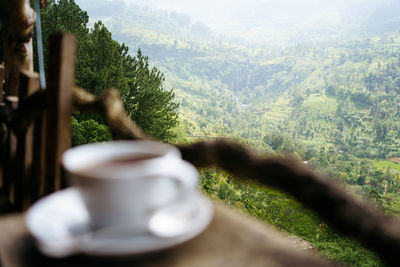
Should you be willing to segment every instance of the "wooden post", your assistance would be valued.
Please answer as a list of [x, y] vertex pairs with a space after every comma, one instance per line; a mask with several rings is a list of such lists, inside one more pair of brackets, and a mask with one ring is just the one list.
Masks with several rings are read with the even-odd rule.
[[[3, 188], [5, 193], [9, 196], [9, 199], [13, 204], [15, 200], [15, 195], [14, 191], [15, 185], [15, 179], [16, 175], [15, 170], [16, 170], [15, 165], [16, 154], [17, 148], [17, 139], [14, 133], [9, 129], [9, 134], [6, 141], [5, 146], [4, 157], [3, 182]], [[18, 97], [12, 96], [6, 96], [6, 105], [14, 109], [18, 109], [18, 101], [19, 103]]]
[[[0, 1], [0, 14], [3, 26], [2, 32], [3, 52], [5, 68], [0, 71], [5, 80], [5, 90], [8, 96], [6, 103], [13, 108], [18, 108], [19, 84], [19, 78], [20, 72], [24, 70], [33, 71], [33, 55], [32, 34], [36, 17], [35, 13], [30, 6], [30, 0], [14, 0], [12, 1]], [[17, 161], [17, 137], [9, 130], [9, 134], [5, 145], [4, 154], [3, 184], [5, 192], [9, 194], [10, 200], [14, 202], [19, 202], [21, 198], [19, 188], [22, 177], [18, 177], [16, 159]], [[0, 87], [3, 89], [3, 77], [0, 78]], [[17, 183], [17, 191], [15, 186]], [[21, 207], [20, 203], [16, 203]]]
[[35, 185], [31, 189], [30, 197], [33, 203], [40, 197], [45, 195], [45, 180], [46, 170], [45, 172], [46, 164], [46, 120], [46, 116], [44, 115], [38, 119], [34, 122], [33, 155], [34, 155], [32, 165], [32, 183]]
[[[22, 210], [28, 207], [31, 194], [29, 192], [39, 186], [39, 184], [33, 184], [31, 173], [33, 158], [33, 125], [30, 125], [27, 129], [17, 134], [17, 151], [16, 162], [15, 191], [15, 200], [14, 204], [17, 210]], [[40, 86], [38, 73], [30, 72], [21, 72], [20, 77], [19, 100], [21, 101], [29, 96], [39, 90]]]
[[6, 83], [5, 90], [7, 91], [7, 95], [18, 96], [19, 82], [19, 77], [20, 71], [25, 70], [33, 71], [33, 57], [32, 34], [36, 17], [35, 13], [30, 6], [30, 0], [14, 0], [12, 1], [1, 1], [0, 4], [1, 9], [0, 13], [2, 17], [3, 27], [3, 49], [5, 68], [5, 79]]
[[[4, 105], [3, 100], [3, 93], [4, 75], [5, 71], [4, 67], [0, 62], [0, 105]], [[4, 162], [0, 162], [0, 187], [3, 188], [4, 188], [3, 176], [3, 168]], [[0, 151], [1, 159], [4, 160], [4, 146], [0, 139]], [[4, 125], [5, 124], [0, 124], [0, 138], [4, 133], [3, 129]], [[2, 52], [1, 50], [0, 53]], [[1, 34], [0, 36], [1, 38]]]
[[45, 195], [61, 189], [63, 183], [61, 179], [61, 157], [63, 152], [70, 146], [72, 102], [72, 89], [74, 85], [74, 76], [76, 52], [76, 36], [68, 34], [50, 36], [50, 43], [48, 67], [47, 99], [46, 122], [46, 174]]
[[4, 78], [5, 70], [3, 65], [1, 63], [0, 66], [0, 103], [2, 103], [3, 97], [3, 92]]

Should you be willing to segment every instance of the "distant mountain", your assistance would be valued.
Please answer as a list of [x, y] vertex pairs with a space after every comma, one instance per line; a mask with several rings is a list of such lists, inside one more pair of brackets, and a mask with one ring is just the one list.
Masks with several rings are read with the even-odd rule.
[[400, 31], [400, 2], [392, 0], [383, 0], [379, 1], [373, 0], [348, 0], [326, 1], [304, 0], [302, 1], [254, 1], [253, 4], [241, 10], [228, 20], [230, 21], [217, 30], [230, 35], [237, 35], [251, 42], [275, 44], [292, 44], [302, 42], [308, 42], [323, 41], [338, 38], [364, 38], [379, 35], [385, 35]]
[[99, 16], [111, 16], [123, 13], [127, 8], [128, 5], [122, 0], [115, 0], [111, 1], [107, 0], [75, 0], [75, 1], [81, 8], [82, 9], [88, 12], [90, 17], [94, 16], [98, 17]]
[[221, 0], [217, 1], [211, 0], [196, 1], [180, 0], [118, 0], [114, 1], [82, 0], [75, 1], [84, 9], [88, 11], [91, 17], [121, 15], [129, 16], [127, 11], [131, 10], [128, 6], [146, 6], [153, 9], [173, 11], [186, 15], [191, 23], [198, 21], [210, 28], [214, 32], [226, 37], [235, 37], [243, 43], [264, 43], [276, 45], [281, 45], [306, 42], [314, 42], [346, 38], [367, 38], [379, 35], [380, 36], [400, 32], [400, 2], [396, 0], [283, 0], [265, 0], [251, 1], [243, 0], [235, 1]]

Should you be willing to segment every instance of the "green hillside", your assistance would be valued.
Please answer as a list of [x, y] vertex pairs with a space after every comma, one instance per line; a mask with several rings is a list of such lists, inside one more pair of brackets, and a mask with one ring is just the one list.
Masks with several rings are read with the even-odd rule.
[[[277, 131], [302, 140], [324, 139], [330, 144], [334, 144], [337, 150], [351, 150], [351, 154], [359, 157], [382, 158], [397, 156], [399, 139], [396, 119], [398, 107], [397, 82], [399, 72], [400, 40], [399, 35], [392, 35], [386, 38], [379, 38], [356, 41], [323, 43], [314, 45], [298, 45], [277, 51], [266, 47], [246, 47], [208, 38], [191, 38], [194, 33], [190, 31], [192, 26], [186, 18], [186, 23], [180, 22], [178, 14], [173, 15], [159, 10], [132, 9], [123, 24], [120, 17], [99, 18], [105, 23], [110, 26], [116, 38], [126, 43], [133, 51], [140, 47], [144, 54], [149, 56], [151, 63], [158, 67], [165, 74], [167, 86], [174, 88], [181, 103], [181, 116], [186, 120], [196, 123], [206, 135], [226, 133], [214, 128], [216, 122], [231, 130], [234, 135], [245, 138], [262, 139], [263, 132]], [[242, 131], [249, 127], [263, 130], [258, 133]], [[276, 108], [281, 101], [286, 102], [284, 107]], [[198, 131], [192, 133], [187, 129], [190, 135], [199, 135]]]
[[[108, 34], [103, 24], [108, 28], [114, 39], [127, 45], [131, 54], [138, 58], [132, 63], [145, 65], [144, 69], [149, 70], [146, 55], [150, 65], [158, 68], [163, 75], [155, 72], [160, 90], [179, 103], [179, 126], [174, 122], [174, 135], [181, 143], [203, 138], [228, 137], [251, 146], [263, 154], [291, 154], [303, 162], [326, 173], [348, 188], [349, 192], [371, 201], [382, 208], [389, 214], [398, 215], [400, 211], [400, 180], [397, 164], [386, 160], [400, 157], [400, 35], [396, 34], [373, 38], [301, 44], [280, 48], [269, 46], [245, 46], [215, 37], [204, 24], [193, 22], [183, 14], [145, 8], [134, 7], [117, 13], [106, 13], [90, 18], [91, 23], [101, 19], [102, 24], [95, 24], [95, 30], [90, 31], [90, 36], [99, 31]], [[211, 196], [221, 199], [235, 207], [277, 227], [283, 231], [299, 236], [313, 243], [323, 255], [343, 263], [358, 266], [383, 266], [377, 256], [354, 241], [343, 237], [325, 224], [322, 220], [286, 195], [254, 184], [236, 182], [234, 178], [216, 169], [202, 172], [201, 188]], [[137, 103], [126, 105], [133, 119], [138, 118], [133, 112], [140, 112]], [[127, 88], [123, 97], [133, 100], [135, 95]], [[124, 79], [134, 79], [127, 70]], [[125, 46], [117, 46], [124, 52], [129, 52]], [[124, 54], [120, 60], [132, 59]], [[142, 53], [135, 53], [139, 47]]]

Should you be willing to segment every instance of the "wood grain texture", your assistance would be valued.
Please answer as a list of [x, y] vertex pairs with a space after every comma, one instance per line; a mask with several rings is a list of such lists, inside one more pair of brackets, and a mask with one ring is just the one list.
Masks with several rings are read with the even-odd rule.
[[[4, 102], [3, 101], [3, 89], [4, 83], [5, 69], [3, 65], [1, 63], [0, 66], [0, 103]], [[1, 34], [0, 36], [1, 38]]]
[[[33, 158], [33, 124], [31, 123], [26, 129], [16, 134], [17, 138], [16, 172], [15, 183], [15, 199], [14, 204], [16, 209], [20, 210], [27, 209], [31, 202], [29, 192], [39, 184], [33, 184], [31, 174]], [[39, 76], [38, 73], [25, 71], [20, 73], [20, 79], [19, 98], [20, 102], [26, 99], [33, 94], [37, 92], [40, 88]]]
[[154, 253], [138, 257], [93, 257], [82, 255], [78, 255], [62, 259], [54, 259], [43, 256], [35, 247], [32, 238], [28, 233], [22, 215], [11, 216], [0, 218], [0, 228], [5, 229], [7, 234], [0, 236], [0, 257], [3, 262], [4, 266], [26, 267], [41, 266], [64, 267], [70, 266], [77, 267], [107, 266], [120, 267], [136, 266], [151, 267], [205, 267], [228, 266], [232, 267], [273, 266], [332, 266], [329, 262], [313, 254], [305, 253], [294, 248], [289, 240], [266, 225], [244, 215], [234, 211], [216, 202], [215, 207], [215, 216], [209, 227], [201, 234], [192, 240], [173, 248], [158, 253]]
[[[6, 135], [6, 131], [5, 124], [1, 122], [0, 127], [0, 159], [2, 163], [4, 159], [4, 155], [3, 152], [5, 149], [4, 142], [3, 142]], [[4, 80], [5, 70], [4, 66], [0, 63], [0, 106], [4, 106], [3, 99], [3, 92]], [[3, 188], [3, 166], [4, 165], [0, 164], [0, 187]], [[2, 53], [2, 51], [0, 51], [0, 56]], [[1, 37], [1, 32], [0, 34], [0, 39]]]
[[74, 85], [74, 78], [76, 51], [76, 36], [68, 34], [58, 34], [50, 36], [49, 51], [48, 74], [47, 90], [46, 131], [46, 178], [45, 193], [48, 194], [60, 189], [62, 187], [61, 174], [61, 158], [62, 154], [70, 145], [72, 102], [72, 89]]
[[[3, 189], [5, 193], [9, 196], [9, 200], [14, 204], [15, 198], [15, 189], [16, 169], [15, 162], [16, 164], [17, 142], [17, 137], [12, 131], [8, 130], [7, 138], [5, 142], [4, 149], [3, 153], [4, 153], [3, 179]], [[14, 96], [8, 96], [4, 99], [6, 104], [10, 109], [15, 110], [18, 108], [19, 101], [18, 97]]]
[[46, 169], [45, 171], [46, 165], [45, 159], [46, 147], [46, 130], [45, 126], [46, 126], [45, 116], [42, 116], [35, 120], [34, 125], [33, 152], [34, 156], [32, 166], [32, 183], [36, 184], [31, 188], [30, 193], [30, 197], [33, 203], [41, 197], [45, 195], [45, 179]]
[[30, 6], [30, 0], [16, 0], [12, 1], [0, 1], [0, 12], [2, 17], [3, 27], [3, 51], [5, 67], [5, 88], [7, 95], [18, 96], [19, 82], [19, 73], [23, 70], [33, 71], [33, 51], [32, 38], [36, 16], [36, 14]]

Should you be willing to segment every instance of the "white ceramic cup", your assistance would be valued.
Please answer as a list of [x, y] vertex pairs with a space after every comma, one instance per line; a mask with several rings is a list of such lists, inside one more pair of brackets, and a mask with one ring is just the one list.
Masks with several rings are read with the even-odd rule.
[[[150, 141], [111, 141], [113, 142], [83, 145], [69, 149], [63, 154], [62, 163], [70, 184], [79, 190], [89, 213], [94, 228], [101, 228], [121, 224], [128, 223], [139, 232], [146, 230], [148, 221], [153, 213], [157, 210], [180, 201], [184, 201], [187, 196], [194, 191], [198, 180], [197, 170], [190, 164], [182, 160], [180, 153], [175, 147], [167, 144]], [[138, 160], [125, 160], [128, 158], [135, 158]]]

